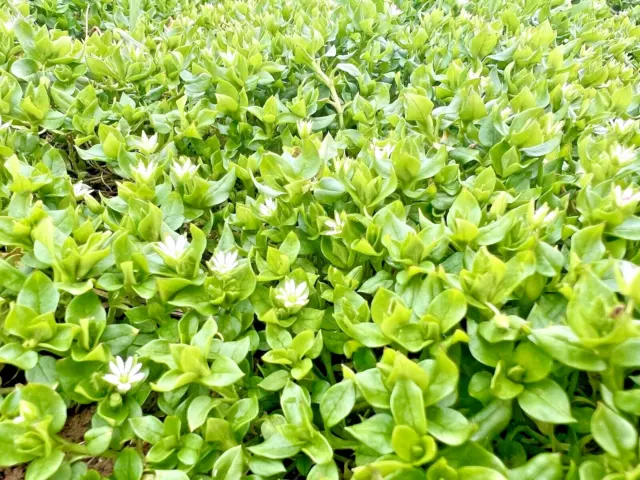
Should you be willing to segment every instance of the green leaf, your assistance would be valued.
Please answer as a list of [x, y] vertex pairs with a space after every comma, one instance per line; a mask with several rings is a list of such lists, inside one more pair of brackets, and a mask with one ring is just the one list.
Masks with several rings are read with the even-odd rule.
[[74, 298], [69, 304], [65, 314], [65, 320], [69, 323], [79, 324], [84, 319], [102, 323], [106, 321], [106, 313], [98, 296], [91, 291], [90, 291]]
[[324, 394], [320, 403], [320, 412], [326, 427], [331, 427], [335, 425], [345, 418], [351, 412], [356, 400], [356, 393], [353, 381], [349, 380], [343, 380], [343, 381], [330, 387]]
[[337, 467], [335, 463], [332, 461], [327, 463], [319, 464], [314, 465], [307, 476], [307, 480], [339, 480], [340, 478], [339, 472]]
[[566, 365], [577, 369], [589, 371], [602, 371], [606, 369], [606, 363], [603, 359], [599, 358], [597, 354], [582, 346], [579, 340], [569, 327], [557, 325], [541, 329], [534, 329], [531, 334], [532, 340], [548, 354], [556, 360]]
[[251, 453], [270, 459], [276, 460], [289, 458], [297, 454], [301, 448], [301, 444], [299, 443], [292, 442], [286, 438], [280, 433], [275, 433], [269, 437], [263, 442], [255, 446], [248, 447], [248, 449]]
[[623, 221], [621, 224], [617, 225], [609, 231], [610, 234], [616, 237], [628, 240], [635, 241], [640, 241], [640, 217], [634, 217], [630, 217]]
[[283, 412], [289, 423], [299, 426], [307, 425], [311, 418], [312, 414], [308, 392], [299, 385], [289, 380], [283, 390], [280, 402]]
[[454, 409], [443, 407], [429, 407], [427, 411], [427, 420], [428, 418], [427, 429], [428, 433], [440, 441], [448, 445], [460, 445], [467, 441], [473, 430], [471, 425], [463, 414]]
[[471, 121], [479, 119], [487, 115], [487, 109], [480, 95], [474, 91], [471, 91], [461, 99], [460, 119], [466, 121]]
[[549, 379], [525, 385], [525, 390], [518, 396], [518, 403], [527, 415], [536, 420], [555, 424], [572, 423], [576, 421], [572, 416], [568, 398], [566, 394], [559, 385]]
[[226, 357], [218, 357], [213, 363], [211, 370], [211, 374], [203, 379], [203, 381], [206, 385], [214, 388], [221, 387], [225, 387], [235, 383], [245, 375], [234, 361]]
[[319, 432], [315, 431], [312, 435], [310, 440], [303, 446], [302, 450], [315, 464], [322, 464], [330, 462], [333, 457], [333, 450], [327, 439]]
[[619, 458], [623, 458], [629, 455], [636, 450], [638, 441], [638, 434], [636, 429], [631, 423], [602, 403], [599, 403], [591, 419], [591, 429], [593, 437], [600, 446], [607, 452], [613, 456]]
[[392, 452], [391, 439], [394, 423], [393, 419], [389, 414], [379, 413], [372, 416], [360, 423], [347, 427], [346, 431], [363, 444], [381, 454], [387, 454]]
[[450, 359], [441, 347], [435, 352], [435, 360], [428, 360], [421, 362], [422, 368], [428, 372], [429, 382], [425, 399], [425, 403], [427, 406], [435, 404], [439, 402], [455, 392], [459, 378], [459, 370], [456, 364]]
[[249, 460], [249, 468], [252, 473], [266, 477], [278, 475], [286, 472], [286, 469], [281, 461], [277, 460], [272, 460], [265, 458], [257, 456], [252, 456]]
[[458, 469], [458, 480], [506, 480], [506, 477], [496, 471], [486, 467], [476, 466], [468, 466]]
[[20, 401], [28, 405], [31, 410], [35, 409], [42, 419], [49, 417], [50, 419], [49, 429], [55, 433], [60, 431], [63, 427], [67, 418], [67, 409], [63, 400], [57, 392], [46, 386], [34, 383], [24, 386], [20, 391]]
[[25, 274], [5, 260], [0, 258], [0, 285], [14, 292], [19, 292], [22, 288], [27, 278]]
[[54, 450], [47, 456], [38, 458], [29, 464], [26, 471], [25, 480], [45, 480], [51, 477], [59, 468], [64, 458], [64, 453], [59, 450]]
[[143, 440], [153, 445], [159, 442], [162, 438], [164, 428], [162, 422], [158, 419], [152, 416], [146, 416], [142, 417], [137, 417], [128, 419], [135, 434], [136, 435]]
[[188, 476], [185, 472], [177, 470], [155, 470], [155, 480], [189, 480]]
[[231, 171], [218, 181], [209, 182], [209, 186], [207, 192], [204, 206], [210, 207], [218, 205], [227, 200], [236, 180], [235, 171]]
[[403, 461], [418, 464], [426, 463], [434, 458], [437, 450], [436, 443], [432, 438], [427, 435], [421, 437], [411, 428], [405, 425], [399, 425], [394, 428], [392, 436], [392, 445], [396, 453]]
[[116, 480], [139, 480], [142, 476], [144, 469], [144, 465], [143, 460], [139, 453], [134, 448], [124, 448], [119, 454], [114, 464], [113, 474]]
[[377, 408], [388, 409], [390, 408], [390, 393], [384, 384], [380, 370], [372, 368], [359, 373], [355, 376], [355, 381], [358, 388], [365, 399], [369, 404]]
[[560, 454], [543, 453], [537, 455], [531, 459], [525, 464], [516, 468], [512, 469], [508, 472], [508, 480], [561, 480], [565, 478]]
[[112, 439], [113, 433], [113, 428], [109, 426], [102, 426], [100, 427], [92, 428], [85, 433], [85, 441], [90, 454], [97, 455], [107, 450]]
[[41, 314], [51, 312], [55, 312], [60, 296], [52, 280], [42, 272], [38, 271], [34, 271], [27, 279], [21, 289], [17, 299], [18, 304], [30, 307], [35, 311]]
[[213, 470], [213, 479], [218, 480], [239, 480], [243, 478], [244, 470], [244, 454], [241, 446], [236, 446], [224, 452], [215, 462]]
[[284, 370], [279, 370], [269, 375], [262, 380], [258, 385], [260, 387], [268, 391], [277, 391], [283, 388], [287, 382], [290, 377], [289, 373]]
[[0, 347], [0, 363], [13, 365], [23, 370], [29, 370], [34, 368], [38, 361], [38, 354], [34, 351], [25, 349], [23, 346], [15, 343], [10, 343]]
[[406, 119], [410, 121], [416, 121], [422, 123], [429, 123], [431, 112], [433, 108], [433, 104], [427, 97], [410, 93], [405, 93], [404, 96], [406, 104], [405, 108], [406, 112]]
[[412, 381], [401, 377], [395, 385], [392, 392], [390, 400], [391, 411], [396, 424], [399, 425], [408, 425], [422, 435], [427, 432], [427, 422], [423, 398], [423, 394], [419, 387]]
[[209, 413], [211, 410], [220, 404], [220, 400], [205, 396], [198, 396], [191, 402], [187, 410], [187, 418], [190, 431], [193, 432], [205, 423]]
[[427, 313], [435, 317], [439, 321], [441, 332], [445, 333], [458, 324], [464, 317], [466, 313], [467, 307], [466, 301], [463, 293], [458, 290], [452, 289], [447, 289], [435, 297], [429, 305]]
[[259, 407], [258, 400], [254, 397], [249, 398], [243, 398], [234, 403], [230, 409], [226, 412], [226, 417], [234, 430], [239, 430], [246, 426], [259, 415]]
[[640, 338], [630, 338], [613, 348], [610, 355], [611, 361], [614, 365], [625, 367], [640, 367]]

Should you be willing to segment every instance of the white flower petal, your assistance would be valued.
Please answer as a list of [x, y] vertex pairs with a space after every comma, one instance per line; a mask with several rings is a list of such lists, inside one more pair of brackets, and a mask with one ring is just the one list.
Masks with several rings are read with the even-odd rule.
[[114, 374], [105, 374], [103, 377], [103, 379], [109, 383], [115, 385], [119, 385], [120, 383], [120, 377]]
[[141, 370], [142, 366], [142, 364], [140, 363], [136, 363], [133, 367], [130, 372], [130, 375], [135, 375]]
[[120, 374], [124, 373], [125, 371], [125, 364], [122, 358], [123, 357], [117, 356], [115, 359], [117, 365], [117, 369]]
[[117, 386], [117, 390], [121, 393], [125, 393], [129, 391], [131, 387], [131, 384], [129, 383], [122, 383]]
[[304, 294], [306, 290], [307, 286], [306, 284], [302, 283], [301, 284], [297, 286], [295, 292], [297, 296], [300, 296]]
[[133, 357], [128, 357], [125, 363], [124, 372], [124, 374], [129, 374], [131, 371], [133, 364]]
[[112, 373], [118, 375], [119, 373], [119, 369], [115, 361], [110, 361], [109, 364], [109, 368]]

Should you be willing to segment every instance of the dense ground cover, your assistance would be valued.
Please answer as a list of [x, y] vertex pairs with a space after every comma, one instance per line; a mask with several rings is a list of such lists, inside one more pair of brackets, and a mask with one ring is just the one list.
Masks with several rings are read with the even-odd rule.
[[387, 3], [381, 0], [125, 1], [101, 2], [38, 0], [29, 3], [3, 2], [0, 11], [0, 475], [6, 478], [95, 480], [110, 475], [117, 480], [241, 479], [618, 480], [640, 478], [638, 423], [640, 415], [640, 259], [639, 174], [640, 164], [640, 8], [629, 1], [484, 0]]

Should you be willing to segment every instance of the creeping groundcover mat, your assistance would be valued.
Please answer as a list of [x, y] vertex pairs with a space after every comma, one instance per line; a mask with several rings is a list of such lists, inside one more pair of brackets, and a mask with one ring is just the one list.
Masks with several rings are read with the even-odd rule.
[[640, 480], [640, 2], [627, 0], [0, 0], [0, 478], [10, 480]]

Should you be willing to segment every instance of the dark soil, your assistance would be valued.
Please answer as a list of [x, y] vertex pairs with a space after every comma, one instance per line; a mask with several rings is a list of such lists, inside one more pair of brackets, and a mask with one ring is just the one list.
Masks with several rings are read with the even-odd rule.
[[79, 405], [69, 410], [67, 420], [60, 434], [66, 440], [76, 443], [80, 443], [84, 441], [84, 435], [91, 427], [91, 419], [95, 411], [95, 406]]
[[114, 460], [109, 458], [94, 457], [85, 461], [89, 469], [97, 470], [99, 474], [104, 477], [109, 477], [113, 473], [114, 465]]
[[[90, 406], [84, 405], [79, 405], [68, 411], [68, 417], [64, 427], [60, 434], [64, 438], [75, 443], [80, 443], [84, 442], [84, 435], [91, 427], [91, 420], [96, 410], [95, 405]], [[108, 477], [112, 474], [114, 465], [114, 459], [95, 457], [84, 460], [88, 468], [95, 470], [104, 477]]]
[[25, 474], [26, 466], [18, 466], [12, 467], [0, 468], [0, 479], [5, 480], [24, 480]]

